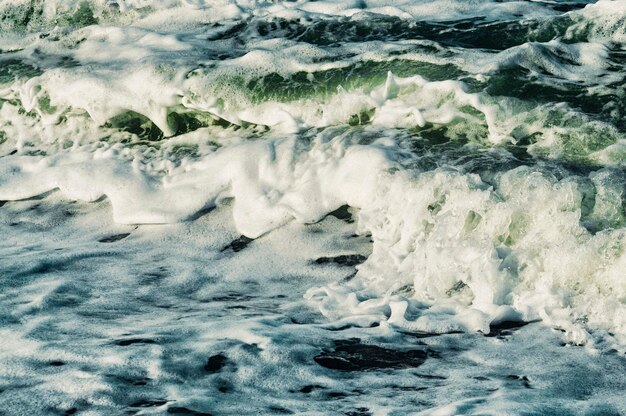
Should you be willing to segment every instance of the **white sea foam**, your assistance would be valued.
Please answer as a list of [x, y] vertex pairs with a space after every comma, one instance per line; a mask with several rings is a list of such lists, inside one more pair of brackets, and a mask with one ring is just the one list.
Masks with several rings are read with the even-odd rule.
[[567, 37], [575, 37], [581, 33], [595, 39], [606, 41], [622, 42], [626, 41], [626, 21], [624, 17], [626, 10], [624, 2], [616, 0], [601, 0], [595, 3], [587, 5], [583, 10], [575, 15], [578, 24], [572, 26], [568, 28]]
[[[585, 188], [572, 179], [557, 180], [539, 170], [519, 168], [501, 175], [494, 186], [485, 184], [477, 175], [464, 175], [445, 170], [430, 172], [397, 171], [403, 152], [386, 138], [367, 146], [353, 145], [340, 137], [327, 141], [318, 138], [308, 151], [294, 140], [267, 140], [222, 148], [198, 161], [172, 170], [164, 177], [155, 176], [106, 152], [90, 153], [69, 152], [52, 157], [5, 157], [1, 176], [0, 199], [9, 200], [29, 198], [57, 188], [68, 198], [93, 202], [106, 195], [112, 204], [115, 222], [130, 224], [163, 223], [181, 221], [225, 198], [234, 198], [233, 215], [238, 231], [249, 237], [255, 238], [291, 221], [313, 223], [344, 203], [358, 209], [359, 232], [372, 235], [373, 252], [348, 290], [331, 286], [310, 291], [309, 297], [318, 301], [323, 312], [331, 318], [371, 315], [412, 330], [444, 332], [454, 329], [488, 331], [491, 323], [516, 317], [526, 320], [540, 319], [568, 330], [573, 340], [581, 344], [590, 340], [585, 328], [603, 329], [623, 336], [626, 332], [623, 299], [626, 287], [619, 271], [625, 258], [621, 248], [625, 237], [623, 229], [602, 231], [592, 236], [580, 223]], [[407, 321], [402, 316], [410, 302], [433, 304], [437, 312], [442, 301], [452, 314], [449, 321], [425, 311], [417, 320]], [[609, 190], [605, 191], [601, 174], [592, 177], [596, 185], [596, 210], [613, 209]], [[409, 284], [411, 296], [396, 293]]]
[[[233, 215], [240, 233], [256, 238], [294, 219], [306, 223], [314, 222], [344, 203], [359, 209], [360, 231], [373, 234], [374, 253], [360, 269], [357, 287], [341, 295], [329, 295], [334, 289], [322, 289], [322, 308], [329, 317], [370, 311], [389, 316], [394, 325], [435, 330], [426, 315], [410, 323], [402, 317], [408, 301], [391, 293], [408, 284], [414, 289], [410, 301], [431, 302], [453, 299], [451, 311], [475, 310], [460, 321], [443, 325], [488, 332], [490, 323], [515, 316], [528, 320], [541, 318], [575, 332], [572, 322], [583, 320], [597, 327], [624, 334], [624, 321], [606, 319], [606, 310], [622, 308], [623, 284], [614, 269], [620, 264], [621, 250], [602, 261], [606, 247], [622, 243], [622, 229], [591, 235], [581, 224], [583, 190], [568, 178], [558, 181], [539, 170], [512, 170], [488, 185], [477, 176], [444, 171], [415, 174], [397, 164], [408, 155], [382, 134], [374, 144], [362, 145], [341, 138], [318, 139], [305, 151], [296, 139], [274, 139], [231, 145], [239, 139], [227, 139], [220, 150], [210, 146], [212, 130], [200, 130], [178, 138], [179, 144], [203, 145], [200, 159], [179, 164], [154, 157], [154, 152], [101, 143], [102, 139], [122, 140], [123, 134], [103, 125], [129, 110], [149, 118], [167, 137], [176, 134], [177, 125], [168, 116], [182, 108], [242, 126], [251, 124], [270, 127], [272, 134], [296, 134], [311, 128], [324, 128], [366, 118], [371, 129], [446, 126], [448, 135], [494, 145], [516, 142], [520, 136], [543, 135], [529, 150], [556, 158], [567, 152], [570, 138], [559, 125], [551, 126], [542, 108], [532, 108], [512, 98], [494, 100], [486, 94], [470, 93], [466, 83], [452, 80], [430, 81], [421, 76], [399, 77], [389, 73], [381, 86], [364, 85], [347, 90], [339, 85], [337, 93], [286, 100], [268, 99], [257, 102], [243, 91], [241, 83], [275, 73], [285, 77], [301, 71], [313, 75], [347, 67], [358, 60], [385, 61], [384, 46], [350, 60], [327, 62], [329, 51], [280, 39], [259, 40], [243, 55], [198, 71], [194, 46], [206, 41], [188, 20], [166, 33], [154, 31], [178, 7], [190, 8], [189, 14], [209, 12], [199, 2], [152, 2], [149, 7], [157, 11], [129, 26], [89, 26], [75, 31], [67, 40], [71, 48], [43, 39], [30, 45], [16, 55], [35, 63], [41, 46], [52, 52], [68, 52], [79, 65], [46, 69], [41, 75], [17, 79], [2, 90], [2, 128], [11, 139], [4, 148], [17, 148], [21, 155], [3, 157], [0, 190], [0, 200], [28, 199], [57, 188], [68, 198], [93, 202], [105, 196], [112, 202], [114, 219], [123, 224], [180, 222], [225, 198], [234, 197]], [[517, 67], [578, 83], [607, 74], [607, 47], [601, 43], [566, 45], [555, 40], [545, 43], [526, 43], [492, 56], [474, 52], [475, 62], [454, 61], [480, 79], [506, 67]], [[357, 3], [302, 2], [294, 4], [239, 4], [240, 12], [279, 14], [286, 9], [300, 13], [350, 15]], [[432, 17], [425, 8], [441, 19], [454, 17], [440, 12], [449, 2], [408, 4], [393, 6], [412, 16]], [[523, 6], [528, 13], [536, 6], [510, 3], [494, 8], [494, 19]], [[146, 2], [117, 2], [121, 12], [147, 7]], [[421, 54], [405, 56], [439, 65], [447, 61]], [[360, 303], [351, 293], [374, 290], [373, 298]], [[374, 14], [388, 9], [389, 4], [369, 4], [365, 8]], [[607, 163], [607, 150], [584, 156]], [[602, 182], [596, 188], [596, 212], [601, 208]], [[579, 13], [597, 13], [607, 8], [600, 3]], [[479, 14], [493, 3], [480, 2], [471, 6]], [[24, 156], [34, 149], [52, 153], [48, 156]], [[448, 13], [461, 13], [465, 6], [455, 3]], [[604, 77], [603, 84], [615, 82], [617, 75]], [[342, 312], [343, 296], [353, 305]], [[51, 6], [44, 11], [51, 16], [60, 11]], [[585, 341], [585, 334], [576, 334], [577, 342]], [[167, 65], [167, 59], [179, 60], [178, 65]], [[401, 47], [429, 45], [412, 42]]]
[[576, 11], [572, 2], [369, 0], [272, 2], [179, 0], [55, 1], [37, 3], [11, 0], [0, 3], [0, 263], [0, 411], [34, 414], [43, 412], [150, 413], [251, 413], [442, 414], [619, 414], [626, 410], [617, 392], [624, 388], [623, 355], [626, 350], [626, 226], [622, 89], [623, 11], [620, 2], [602, 0]]

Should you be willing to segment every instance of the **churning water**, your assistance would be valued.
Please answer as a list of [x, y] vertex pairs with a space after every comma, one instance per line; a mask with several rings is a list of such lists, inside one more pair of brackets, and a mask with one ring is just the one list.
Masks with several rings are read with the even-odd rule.
[[452, 415], [625, 415], [626, 411], [626, 1], [387, 0], [289, 1], [229, 0], [0, 0], [0, 415], [239, 414]]

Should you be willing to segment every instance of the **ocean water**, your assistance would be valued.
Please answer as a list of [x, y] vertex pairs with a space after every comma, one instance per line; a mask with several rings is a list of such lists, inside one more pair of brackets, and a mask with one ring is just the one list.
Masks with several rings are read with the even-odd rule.
[[327, 0], [0, 0], [0, 415], [277, 415], [626, 415], [626, 1], [603, 0]]

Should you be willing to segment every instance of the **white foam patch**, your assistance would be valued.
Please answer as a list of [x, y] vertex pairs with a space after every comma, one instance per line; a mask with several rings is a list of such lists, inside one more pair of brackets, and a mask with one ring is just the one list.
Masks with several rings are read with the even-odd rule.
[[[551, 158], [568, 158], [584, 150], [579, 147], [571, 148], [571, 141], [546, 113], [547, 107], [533, 108], [513, 99], [466, 93], [468, 85], [454, 81], [430, 82], [429, 78], [389, 76], [383, 86], [367, 82], [348, 88], [351, 68], [384, 63], [400, 59], [418, 66], [433, 64], [431, 71], [446, 71], [449, 65], [482, 82], [506, 68], [524, 68], [558, 90], [564, 80], [589, 86], [589, 93], [601, 97], [611, 93], [611, 86], [622, 79], [619, 73], [610, 71], [609, 49], [602, 37], [586, 43], [568, 44], [558, 41], [524, 43], [499, 53], [451, 47], [446, 49], [434, 41], [408, 40], [348, 42], [333, 49], [281, 37], [259, 38], [252, 26], [244, 45], [233, 39], [219, 37], [252, 16], [269, 19], [287, 10], [300, 25], [306, 26], [307, 19], [324, 19], [346, 14], [348, 10], [362, 11], [348, 17], [353, 23], [377, 17], [381, 9], [396, 8], [413, 20], [461, 16], [502, 18], [507, 12], [516, 20], [523, 8], [525, 17], [535, 18], [534, 9], [546, 11], [545, 5], [523, 2], [494, 3], [485, 1], [467, 3], [409, 1], [392, 5], [386, 2], [305, 2], [270, 4], [259, 2], [219, 3], [169, 1], [91, 4], [93, 14], [107, 24], [42, 32], [41, 36], [10, 36], [2, 39], [2, 50], [14, 50], [10, 56], [28, 67], [17, 70], [14, 80], [0, 86], [0, 130], [7, 139], [0, 139], [0, 152], [54, 152], [62, 148], [101, 141], [128, 141], [130, 135], [103, 126], [114, 117], [132, 111], [148, 118], [168, 137], [177, 133], [177, 126], [170, 116], [181, 111], [193, 111], [208, 119], [222, 119], [238, 125], [257, 124], [271, 127], [274, 131], [290, 132], [353, 122], [366, 122], [385, 127], [422, 127], [429, 124], [453, 126], [447, 130], [451, 136], [496, 145], [531, 136], [538, 137], [537, 154]], [[272, 86], [264, 77], [289, 79], [304, 72], [312, 84], [302, 84], [293, 98], [280, 96], [283, 86]], [[614, 133], [616, 146], [603, 152], [589, 152], [585, 157], [601, 164], [620, 164], [619, 140], [623, 136]], [[333, 71], [346, 71], [346, 85], [340, 84], [336, 91], [313, 91], [322, 81], [315, 79]], [[602, 2], [569, 15], [594, 22], [599, 11], [614, 16], [611, 2]], [[78, 10], [79, 2], [51, 2], [42, 12], [46, 19]], [[583, 115], [560, 105], [554, 118]], [[116, 20], [111, 17], [117, 6], [128, 19]], [[268, 82], [267, 90], [249, 87], [253, 82], [261, 86]], [[25, 2], [12, 1], [3, 6], [9, 8]], [[379, 80], [382, 74], [364, 74]], [[34, 70], [44, 74], [32, 76]]]
[[[436, 305], [452, 299], [449, 322], [443, 321], [444, 329], [451, 327], [489, 332], [489, 323], [504, 319], [515, 311], [525, 320], [541, 319], [567, 330], [577, 343], [590, 341], [585, 324], [624, 336], [626, 323], [616, 311], [623, 310], [626, 288], [619, 272], [625, 257], [621, 247], [625, 237], [623, 229], [602, 231], [592, 236], [581, 224], [582, 191], [574, 180], [558, 180], [530, 168], [518, 168], [500, 176], [495, 190], [475, 175], [462, 175], [444, 171], [416, 174], [396, 169], [403, 152], [386, 139], [371, 145], [351, 145], [348, 139], [340, 137], [328, 141], [318, 138], [308, 151], [293, 140], [267, 140], [223, 148], [195, 163], [174, 169], [161, 179], [111, 155], [68, 152], [50, 158], [4, 157], [0, 188], [0, 199], [13, 200], [28, 198], [59, 188], [67, 198], [94, 201], [105, 196], [112, 202], [114, 221], [127, 224], [168, 223], [191, 218], [194, 213], [227, 198], [234, 198], [233, 218], [240, 233], [255, 238], [294, 220], [303, 223], [315, 222], [344, 203], [359, 209], [359, 231], [373, 235], [373, 255], [359, 269], [359, 278], [345, 289], [330, 287], [308, 294], [330, 318], [369, 314], [387, 316], [388, 305], [398, 305], [399, 300]], [[433, 331], [437, 328], [427, 313], [411, 324], [402, 320], [401, 306], [392, 306], [392, 322], [408, 328]], [[413, 295], [408, 297], [395, 291], [409, 284]]]
[[510, 48], [500, 53], [494, 60], [492, 56], [480, 63], [485, 73], [493, 72], [497, 69], [503, 68], [520, 67], [527, 69], [532, 73], [546, 73], [558, 78], [580, 83], [590, 83], [597, 82], [599, 78], [608, 78], [600, 81], [605, 85], [615, 82], [621, 76], [617, 73], [610, 74], [606, 71], [609, 65], [607, 48], [603, 43], [595, 42], [570, 45], [555, 40], [543, 43], [531, 42]]
[[567, 37], [573, 37], [582, 34], [601, 41], [612, 41], [622, 43], [626, 41], [626, 22], [623, 17], [626, 12], [626, 6], [622, 1], [614, 0], [598, 0], [600, 1], [588, 5], [581, 11], [573, 14], [578, 24], [568, 28]]
[[[367, 239], [352, 237], [356, 226], [332, 217], [312, 225], [291, 223], [253, 241], [238, 252], [226, 247], [237, 237], [229, 201], [193, 222], [168, 225], [131, 227], [112, 224], [109, 202], [67, 203], [58, 192], [36, 200], [9, 202], [0, 208], [0, 228], [13, 243], [2, 247], [2, 272], [10, 281], [0, 295], [2, 328], [0, 364], [0, 408], [7, 413], [80, 412], [98, 414], [132, 411], [150, 413], [193, 411], [208, 413], [274, 413], [280, 411], [329, 413], [367, 407], [370, 412], [430, 412], [435, 414], [516, 412], [520, 407], [534, 413], [545, 409], [546, 399], [558, 411], [609, 413], [623, 413], [624, 403], [616, 393], [624, 386], [623, 358], [615, 352], [591, 354], [585, 349], [563, 344], [562, 334], [535, 322], [491, 337], [468, 333], [438, 335], [417, 332], [410, 336], [397, 320], [377, 326], [370, 325], [385, 317], [385, 313], [330, 322], [319, 317], [301, 298], [306, 289], [342, 280], [354, 273], [351, 267], [313, 264], [314, 258], [349, 253], [369, 254]], [[344, 342], [387, 349], [390, 355], [419, 350], [427, 356], [422, 364], [405, 367], [405, 361], [380, 361], [383, 369], [340, 371], [321, 366], [313, 359], [325, 351], [331, 358], [336, 344]], [[395, 315], [411, 323], [416, 314], [430, 315], [430, 326], [420, 325], [442, 333], [446, 316], [454, 316], [455, 302], [443, 302], [427, 311], [406, 300], [404, 304], [388, 302]], [[371, 355], [366, 348], [362, 356], [375, 364], [384, 354]], [[98, 240], [127, 232], [126, 238], [107, 243]], [[386, 300], [371, 298], [372, 310]], [[40, 306], [28, 310], [19, 308], [35, 301]], [[463, 310], [469, 321], [477, 311]], [[353, 295], [355, 309], [364, 300]], [[448, 332], [463, 328], [458, 324], [448, 326]], [[249, 401], [261, 389], [267, 393]]]

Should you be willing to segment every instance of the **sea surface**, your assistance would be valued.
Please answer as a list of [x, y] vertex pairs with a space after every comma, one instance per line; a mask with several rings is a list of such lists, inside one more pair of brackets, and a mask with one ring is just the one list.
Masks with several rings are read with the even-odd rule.
[[292, 0], [0, 0], [0, 415], [553, 415], [626, 416], [626, 1], [542, 0]]

